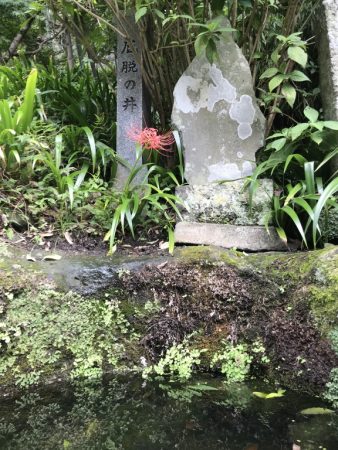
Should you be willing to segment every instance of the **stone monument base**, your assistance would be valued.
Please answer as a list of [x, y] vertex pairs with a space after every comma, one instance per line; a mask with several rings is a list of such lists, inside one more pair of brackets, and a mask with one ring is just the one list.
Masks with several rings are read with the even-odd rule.
[[273, 193], [273, 182], [269, 179], [261, 179], [254, 195], [253, 203], [250, 208], [248, 189], [244, 189], [245, 180], [236, 180], [222, 184], [194, 185], [181, 186], [176, 189], [176, 193], [184, 202], [188, 209], [181, 208], [181, 222], [177, 223], [175, 231], [175, 241], [179, 243], [213, 245], [229, 248], [235, 247], [241, 250], [255, 251], [282, 250], [287, 250], [285, 243], [280, 239], [274, 227], [270, 226], [266, 228], [266, 224], [271, 225], [271, 209]]
[[212, 245], [227, 248], [234, 248], [245, 251], [283, 251], [287, 250], [287, 246], [279, 237], [274, 227], [254, 226], [243, 226], [229, 225], [210, 223], [180, 222], [176, 224], [175, 233], [175, 242], [180, 243], [200, 245]]
[[249, 198], [249, 193], [248, 189], [244, 189], [245, 180], [240, 180], [230, 181], [223, 184], [191, 185], [181, 186], [176, 189], [176, 195], [182, 199], [189, 209], [181, 208], [182, 220], [188, 222], [202, 222], [222, 224], [241, 225], [259, 225], [263, 226], [269, 222], [273, 193], [273, 183], [271, 179], [261, 179], [254, 195], [254, 200], [250, 209]]

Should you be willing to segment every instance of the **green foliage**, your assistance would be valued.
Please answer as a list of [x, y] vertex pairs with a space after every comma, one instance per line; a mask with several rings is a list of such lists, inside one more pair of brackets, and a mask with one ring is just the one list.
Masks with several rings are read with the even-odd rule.
[[115, 77], [108, 66], [101, 68], [94, 77], [88, 63], [77, 66], [72, 70], [67, 67], [64, 69], [51, 60], [46, 68], [39, 64], [39, 87], [41, 100], [44, 106], [45, 112], [48, 118], [62, 125], [76, 125], [80, 127], [86, 127], [93, 131], [95, 139], [111, 147], [115, 145], [116, 121], [116, 106]]
[[[286, 241], [289, 232], [287, 228], [290, 221], [296, 229], [303, 243], [306, 247], [310, 246], [315, 248], [319, 242], [325, 240], [325, 225], [330, 209], [338, 207], [335, 195], [338, 189], [338, 178], [334, 175], [330, 179], [325, 172], [325, 165], [338, 154], [337, 140], [338, 122], [334, 121], [318, 121], [319, 114], [315, 109], [308, 107], [303, 111], [308, 122], [300, 123], [292, 127], [284, 129], [268, 138], [269, 142], [266, 146], [265, 151], [270, 153], [268, 159], [259, 164], [246, 184], [249, 188], [251, 204], [258, 182], [258, 178], [267, 172], [273, 175], [280, 187], [280, 193], [274, 196], [273, 203], [273, 218], [281, 238]], [[322, 229], [319, 220], [324, 217], [324, 229]]]
[[[145, 212], [149, 216], [149, 210], [156, 211], [163, 217], [164, 225], [168, 232], [169, 250], [172, 254], [174, 246], [173, 224], [175, 220], [172, 216], [172, 210], [180, 217], [181, 215], [176, 205], [184, 205], [182, 200], [177, 196], [171, 193], [171, 184], [173, 180], [177, 186], [180, 184], [172, 171], [167, 171], [161, 167], [151, 163], [141, 163], [142, 159], [142, 148], [137, 147], [137, 157], [133, 166], [127, 168], [129, 174], [124, 186], [117, 206], [114, 213], [110, 231], [105, 235], [105, 240], [109, 242], [110, 254], [114, 253], [116, 249], [115, 240], [117, 230], [119, 226], [123, 234], [125, 233], [125, 226], [127, 225], [133, 237], [135, 237], [134, 226], [140, 219]], [[167, 183], [170, 179], [171, 183]]]
[[223, 341], [223, 350], [216, 353], [213, 357], [211, 361], [211, 367], [220, 367], [221, 373], [225, 375], [227, 383], [236, 382], [241, 382], [245, 380], [249, 373], [250, 369], [250, 365], [252, 361], [252, 357], [248, 353], [247, 346], [243, 344], [233, 345]]
[[35, 383], [42, 377], [47, 376], [53, 368], [57, 367], [60, 374], [69, 374], [74, 378], [100, 377], [105, 366], [116, 367], [124, 353], [124, 345], [129, 339], [133, 340], [136, 336], [120, 309], [119, 303], [113, 299], [108, 298], [104, 301], [93, 300], [89, 301], [74, 293], [70, 292], [64, 294], [49, 290], [38, 292], [29, 292], [12, 299], [1, 322], [0, 335], [0, 350], [2, 354], [0, 366], [0, 373], [3, 378], [13, 373], [17, 384], [24, 386]]
[[[290, 64], [290, 60], [305, 68], [308, 60], [308, 56], [306, 52], [307, 43], [300, 38], [300, 33], [295, 33], [289, 36], [276, 35], [276, 39], [280, 42], [270, 56], [273, 65], [264, 71], [260, 77], [261, 80], [265, 79], [269, 80], [268, 85], [268, 92], [263, 97], [265, 104], [268, 105], [277, 99], [282, 95], [291, 108], [295, 105], [297, 92], [295, 83], [310, 81], [303, 71], [297, 70], [290, 70], [293, 64]], [[275, 104], [275, 112], [278, 111]], [[278, 91], [276, 92], [277, 87]]]
[[265, 354], [265, 348], [261, 342], [257, 340], [249, 347], [245, 344], [239, 344], [235, 345], [226, 341], [222, 341], [222, 350], [215, 353], [211, 360], [210, 368], [218, 368], [225, 377], [227, 383], [240, 382], [244, 381], [248, 376], [253, 365], [254, 364], [265, 364], [269, 362], [269, 360]]
[[191, 27], [193, 26], [201, 28], [203, 30], [198, 34], [194, 44], [196, 55], [199, 56], [204, 52], [211, 65], [218, 57], [217, 48], [217, 42], [221, 39], [223, 34], [235, 31], [235, 29], [221, 26], [221, 18], [217, 18], [205, 24], [201, 23], [190, 23], [189, 26]]
[[[286, 241], [285, 222], [286, 216], [291, 219], [298, 231], [305, 246], [308, 247], [308, 243], [307, 234], [310, 234], [311, 246], [316, 248], [319, 238], [322, 234], [319, 224], [319, 219], [325, 206], [327, 216], [329, 208], [338, 207], [334, 194], [338, 191], [338, 178], [333, 179], [323, 190], [323, 182], [321, 178], [315, 178], [314, 162], [305, 162], [304, 167], [305, 179], [300, 181], [293, 187], [290, 183], [286, 187], [286, 193], [282, 196], [274, 196], [274, 216], [277, 227], [277, 231], [282, 239]], [[309, 232], [308, 231], [311, 225], [312, 226]]]
[[[28, 77], [22, 102], [20, 104], [17, 98], [15, 102], [11, 99], [4, 99], [0, 100], [0, 161], [5, 168], [9, 170], [20, 165], [22, 155], [22, 147], [20, 144], [20, 136], [27, 131], [32, 122], [33, 118], [35, 103], [35, 91], [37, 79], [37, 70], [33, 68]], [[2, 90], [4, 94], [7, 90], [7, 87], [2, 77], [3, 86]]]
[[146, 367], [143, 371], [143, 377], [147, 378], [150, 376], [166, 376], [170, 378], [185, 381], [192, 377], [194, 367], [201, 363], [200, 356], [203, 350], [189, 348], [188, 341], [184, 341], [180, 344], [175, 344], [168, 349], [166, 351], [165, 355], [161, 358], [157, 364]]
[[324, 395], [325, 399], [329, 401], [332, 405], [333, 407], [337, 409], [338, 407], [338, 368], [336, 368], [331, 371], [330, 377], [330, 381], [329, 381], [326, 386], [326, 390]]

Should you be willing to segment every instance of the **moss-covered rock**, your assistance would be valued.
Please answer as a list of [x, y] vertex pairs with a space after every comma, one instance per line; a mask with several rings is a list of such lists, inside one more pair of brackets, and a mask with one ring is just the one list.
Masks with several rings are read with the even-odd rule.
[[[174, 256], [159, 260], [116, 261], [103, 258], [64, 259], [48, 265], [27, 262], [23, 256], [16, 261], [14, 252], [2, 250], [0, 256], [0, 295], [2, 303], [0, 338], [2, 355], [0, 369], [3, 384], [19, 383], [23, 385], [50, 377], [78, 377], [99, 375], [108, 370], [141, 370], [144, 364], [156, 364], [168, 349], [183, 342], [185, 346], [200, 350], [199, 370], [217, 370], [234, 365], [231, 359], [243, 351], [243, 360], [250, 362], [249, 374], [272, 378], [282, 383], [308, 390], [321, 391], [329, 379], [331, 370], [338, 366], [338, 358], [334, 350], [334, 332], [338, 326], [338, 308], [337, 283], [338, 251], [336, 247], [330, 246], [324, 249], [312, 252], [248, 254], [209, 247], [189, 247], [177, 249]], [[86, 285], [85, 296], [72, 291], [82, 292], [81, 283]]]

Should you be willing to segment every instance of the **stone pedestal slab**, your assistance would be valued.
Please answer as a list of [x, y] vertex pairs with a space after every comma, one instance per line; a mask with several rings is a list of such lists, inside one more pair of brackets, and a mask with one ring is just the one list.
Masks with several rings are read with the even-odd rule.
[[175, 242], [180, 243], [200, 245], [212, 245], [227, 248], [234, 248], [245, 251], [280, 251], [287, 250], [287, 247], [279, 237], [274, 227], [266, 228], [262, 226], [240, 226], [209, 223], [180, 222], [176, 225], [175, 232]]

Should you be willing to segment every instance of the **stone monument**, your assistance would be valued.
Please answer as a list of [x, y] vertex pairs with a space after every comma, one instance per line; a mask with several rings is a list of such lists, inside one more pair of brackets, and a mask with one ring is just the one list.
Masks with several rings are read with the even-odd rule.
[[[116, 66], [117, 76], [117, 123], [116, 146], [117, 154], [123, 158], [130, 166], [134, 165], [136, 161], [135, 142], [129, 138], [128, 134], [131, 129], [141, 130], [144, 126], [147, 120], [147, 111], [145, 89], [143, 85], [141, 69], [139, 62], [142, 62], [139, 37], [136, 32], [135, 23], [133, 16], [128, 16], [126, 22], [129, 40], [119, 35], [117, 39], [117, 62]], [[129, 175], [129, 169], [119, 164], [116, 178], [117, 186], [123, 187], [124, 183]], [[139, 179], [143, 175], [139, 173]]]
[[[319, 47], [320, 88], [323, 105], [324, 116], [326, 120], [333, 120], [338, 121], [338, 0], [323, 0], [322, 2], [320, 27], [318, 27], [319, 33], [318, 39]], [[327, 232], [330, 240], [338, 240], [338, 211], [335, 209], [331, 209], [328, 219], [328, 227]], [[334, 173], [338, 170], [338, 155], [331, 162], [331, 172]]]
[[[196, 57], [178, 81], [174, 90], [174, 103], [172, 115], [172, 124], [180, 131], [185, 157], [185, 176], [189, 185], [178, 188], [177, 193], [187, 204], [189, 212], [182, 211], [183, 221], [178, 222], [175, 231], [175, 239], [177, 243], [210, 244], [247, 250], [269, 250], [286, 249], [273, 227], [266, 228], [264, 224], [271, 207], [273, 185], [271, 180], [262, 180], [256, 193], [252, 212], [249, 207], [249, 193], [243, 190], [244, 178], [253, 172], [255, 165], [255, 153], [264, 143], [265, 120], [257, 105], [252, 85], [252, 80], [249, 65], [241, 51], [229, 32], [217, 43], [218, 60], [211, 65], [204, 55]], [[225, 18], [224, 26], [231, 27]]]

